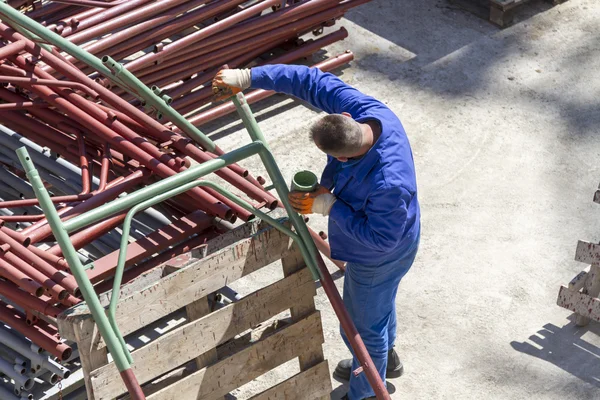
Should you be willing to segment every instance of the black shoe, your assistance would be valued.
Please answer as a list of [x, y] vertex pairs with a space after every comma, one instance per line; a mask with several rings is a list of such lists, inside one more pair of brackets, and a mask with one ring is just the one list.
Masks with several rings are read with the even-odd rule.
[[[388, 353], [388, 359], [386, 373], [386, 378], [396, 378], [400, 377], [403, 373], [403, 365], [394, 349], [390, 349]], [[352, 359], [347, 359], [339, 362], [333, 374], [335, 378], [344, 381], [349, 381], [350, 379], [352, 367]]]

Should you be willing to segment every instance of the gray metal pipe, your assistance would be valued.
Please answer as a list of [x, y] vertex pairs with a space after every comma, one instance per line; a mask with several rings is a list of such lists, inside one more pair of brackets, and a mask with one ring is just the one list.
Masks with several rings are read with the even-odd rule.
[[34, 364], [41, 365], [42, 368], [45, 368], [61, 377], [65, 379], [70, 375], [70, 371], [63, 366], [52, 360], [47, 356], [45, 356], [35, 351], [30, 342], [28, 343], [22, 338], [17, 336], [10, 332], [2, 325], [0, 328], [0, 342], [23, 356], [27, 359], [31, 360], [32, 365]]
[[28, 376], [15, 371], [14, 364], [9, 363], [9, 362], [2, 358], [0, 358], [0, 372], [2, 373], [15, 382], [15, 386], [23, 387], [26, 390], [30, 390], [34, 384], [34, 380]]
[[2, 385], [0, 385], [0, 399], [5, 400], [21, 400], [21, 398], [17, 396], [11, 391], [6, 388]]

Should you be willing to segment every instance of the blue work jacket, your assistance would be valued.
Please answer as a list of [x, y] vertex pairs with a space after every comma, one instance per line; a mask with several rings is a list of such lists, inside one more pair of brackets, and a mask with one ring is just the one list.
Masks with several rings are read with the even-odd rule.
[[420, 231], [420, 211], [417, 196], [416, 174], [410, 144], [400, 120], [389, 108], [379, 101], [362, 93], [330, 73], [325, 73], [316, 68], [292, 65], [269, 65], [252, 68], [252, 87], [285, 93], [299, 98], [328, 113], [349, 113], [357, 122], [375, 121], [381, 126], [381, 134], [374, 146], [361, 158], [342, 163], [329, 155], [320, 183], [330, 189], [337, 198], [330, 212], [328, 230], [333, 259], [368, 265], [375, 265], [389, 261], [409, 250], [418, 239]]

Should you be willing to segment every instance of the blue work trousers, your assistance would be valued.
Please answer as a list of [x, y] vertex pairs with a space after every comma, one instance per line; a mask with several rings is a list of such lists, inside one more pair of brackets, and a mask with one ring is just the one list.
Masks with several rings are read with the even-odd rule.
[[[411, 248], [384, 264], [370, 266], [348, 263], [346, 267], [343, 296], [344, 303], [383, 381], [385, 382], [388, 351], [393, 348], [396, 337], [396, 313], [395, 300], [399, 284], [412, 265], [417, 253], [419, 240]], [[360, 373], [357, 377], [351, 372], [348, 396], [350, 400], [361, 400], [375, 395], [369, 383], [365, 373]], [[352, 372], [360, 366], [342, 329], [342, 337], [353, 355]]]

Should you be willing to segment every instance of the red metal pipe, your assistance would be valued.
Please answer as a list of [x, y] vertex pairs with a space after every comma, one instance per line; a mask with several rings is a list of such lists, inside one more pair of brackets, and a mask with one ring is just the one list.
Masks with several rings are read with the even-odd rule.
[[365, 374], [369, 383], [375, 392], [377, 399], [391, 400], [391, 398], [362, 340], [349, 314], [344, 305], [343, 301], [321, 256], [317, 252], [317, 264], [322, 276], [320, 280], [322, 286], [336, 314], [352, 348], [354, 353], [363, 369], [362, 373]]
[[270, 7], [275, 5], [280, 4], [281, 0], [266, 0], [223, 20], [219, 21], [166, 46], [158, 53], [149, 53], [125, 65], [128, 70], [132, 72], [136, 71], [149, 64], [159, 61], [166, 56], [182, 49], [189, 45], [226, 29], [235, 24], [245, 20]]
[[[61, 90], [57, 91], [67, 98], [56, 96], [56, 92], [47, 87], [37, 85], [33, 87], [37, 94], [69, 115], [78, 122], [95, 130], [97, 134], [101, 134], [104, 138], [123, 150], [125, 154], [143, 163], [162, 177], [168, 177], [176, 174], [176, 171], [144, 150], [160, 153], [158, 157], [173, 160], [169, 156], [161, 154], [159, 150], [149, 142], [128, 129], [117, 121], [110, 125], [116, 128], [122, 128], [120, 133], [136, 136], [133, 140], [139, 140], [144, 142], [137, 144], [124, 140], [122, 136], [88, 114], [89, 113], [95, 114], [103, 112], [92, 104], [75, 93], [66, 93]], [[186, 192], [213, 214], [228, 220], [232, 220], [234, 215], [230, 207], [218, 201], [206, 191], [196, 188]], [[22, 57], [16, 57], [15, 62], [22, 68], [26, 69], [31, 68]], [[42, 74], [46, 73], [36, 68], [36, 73]], [[82, 106], [82, 110], [77, 106]]]
[[27, 337], [33, 342], [42, 348], [61, 360], [65, 360], [71, 357], [72, 350], [69, 346], [59, 341], [54, 337], [41, 329], [37, 326], [29, 326], [25, 321], [25, 317], [23, 316], [12, 307], [0, 301], [0, 320], [22, 334]]
[[8, 254], [13, 253], [17, 255], [26, 262], [30, 263], [32, 267], [44, 274], [46, 277], [51, 279], [66, 289], [72, 294], [77, 296], [78, 292], [78, 285], [73, 276], [67, 275], [59, 271], [54, 267], [19, 243], [19, 242], [2, 230], [0, 230], [0, 242], [8, 244], [10, 247], [10, 253], [5, 253], [5, 257]]
[[2, 60], [12, 55], [17, 54], [24, 50], [26, 45], [25, 41], [19, 40], [20, 41], [13, 42], [0, 48], [0, 60]]
[[18, 286], [10, 282], [2, 281], [0, 279], [0, 294], [20, 306], [26, 308], [37, 311], [45, 315], [48, 315], [53, 317], [57, 317], [61, 310], [22, 290], [20, 290]]
[[[127, 250], [126, 266], [130, 266], [183, 240], [188, 237], [200, 232], [206, 229], [212, 225], [213, 218], [200, 211], [196, 211], [167, 226], [161, 228], [157, 230], [149, 235], [129, 244]], [[107, 278], [113, 273], [116, 267], [119, 253], [119, 249], [93, 262], [94, 264], [94, 269], [88, 271], [88, 278], [94, 283]]]
[[[114, 181], [110, 183], [105, 191], [96, 194], [86, 201], [79, 204], [61, 215], [62, 220], [65, 221], [91, 209], [95, 208], [115, 198], [122, 193], [128, 191], [142, 182], [150, 176], [149, 171], [145, 169], [134, 172], [125, 178], [113, 185]], [[52, 231], [46, 220], [44, 220], [21, 231], [23, 238], [31, 243], [36, 243], [52, 235]]]
[[[213, 9], [216, 3], [214, 3], [201, 9], [192, 11], [179, 17], [178, 14], [182, 13], [189, 9], [192, 9], [208, 2], [208, 0], [194, 0], [170, 10], [169, 14], [161, 15], [118, 32], [113, 33], [108, 37], [100, 39], [89, 45], [84, 46], [85, 50], [93, 54], [101, 52], [115, 55], [116, 59], [120, 59], [117, 53], [124, 50], [129, 52], [132, 47], [138, 48], [149, 41], [154, 42], [155, 39], [161, 39], [167, 37], [180, 30], [181, 21], [185, 23], [185, 27], [190, 26], [204, 18], [207, 10]], [[194, 17], [199, 14], [201, 18], [194, 18], [189, 22], [190, 14]], [[69, 60], [75, 60], [72, 56]]]
[[86, 153], [85, 142], [82, 134], [78, 134], [77, 138], [79, 149], [79, 155], [81, 172], [82, 184], [82, 190], [78, 195], [86, 195], [90, 193], [91, 185], [91, 177], [89, 167], [89, 161]]
[[[204, 244], [206, 241], [218, 236], [220, 233], [215, 229], [209, 229], [190, 239], [170, 249], [166, 250], [158, 255], [148, 259], [138, 264], [133, 266], [124, 272], [122, 282], [127, 283], [144, 273], [164, 263], [173, 258], [190, 251]], [[96, 285], [95, 289], [98, 294], [100, 294], [112, 289], [112, 279], [107, 278]]]
[[[22, 207], [35, 206], [39, 204], [38, 199], [24, 199], [22, 200], [13, 200], [0, 202], [0, 208], [9, 208]], [[91, 197], [91, 194], [85, 194], [83, 195], [76, 195], [58, 196], [50, 198], [54, 204], [60, 203], [75, 202], [83, 201]], [[25, 215], [23, 216], [0, 216], [0, 219], [4, 220], [8, 222], [17, 221], [16, 217], [17, 218], [27, 218], [24, 220], [19, 220], [24, 222], [27, 221], [36, 221], [39, 219], [45, 217], [42, 215]]]
[[131, 368], [119, 372], [123, 381], [132, 400], [145, 400], [146, 398], [138, 382], [136, 377]]
[[0, 220], [1, 220], [8, 223], [17, 222], [35, 222], [45, 218], [45, 216], [41, 214], [39, 215], [20, 215], [4, 216], [0, 216]]
[[81, 21], [75, 28], [71, 27], [66, 27], [60, 34], [65, 37], [76, 31], [79, 32], [95, 25], [106, 21], [123, 14], [128, 11], [151, 1], [153, 0], [128, 0], [118, 4], [118, 5]]
[[39, 297], [44, 294], [44, 287], [37, 282], [29, 276], [24, 273], [20, 270], [16, 268], [5, 260], [0, 257], [0, 275], [22, 288], [34, 296]]
[[113, 58], [119, 60], [137, 51], [153, 45], [165, 38], [169, 37], [176, 33], [193, 26], [224, 11], [244, 2], [243, 0], [228, 0], [226, 1], [214, 2], [196, 10], [191, 11], [185, 14], [171, 20], [165, 20], [161, 17], [145, 22], [137, 27], [129, 28], [134, 32], [138, 29], [144, 29], [152, 22], [154, 28], [134, 38], [129, 30], [124, 30], [104, 39], [99, 40], [100, 43], [94, 43], [84, 48], [94, 54], [102, 51], [105, 53], [113, 55]]
[[[21, 257], [16, 255], [10, 251], [7, 251], [0, 255], [0, 261], [5, 267], [19, 270], [22, 273], [26, 275], [44, 287], [51, 296], [57, 301], [66, 298], [68, 295], [68, 291], [63, 287], [26, 262]], [[18, 285], [20, 283], [12, 281]]]
[[155, 15], [165, 11], [189, 0], [159, 0], [145, 6], [133, 9], [125, 13], [120, 14], [114, 18], [105, 21], [101, 24], [96, 25], [87, 29], [79, 29], [78, 32], [69, 36], [68, 40], [76, 44], [80, 44], [96, 37], [101, 36], [138, 21], [147, 19]]
[[0, 112], [10, 110], [30, 109], [33, 108], [48, 108], [48, 105], [43, 103], [32, 101], [33, 102], [11, 103], [6, 103], [0, 104]]
[[61, 270], [65, 271], [69, 271], [70, 268], [67, 262], [62, 258], [46, 250], [42, 250], [34, 245], [27, 246], [27, 248], [44, 260], [53, 265]]
[[[227, 102], [197, 115], [189, 119], [189, 122], [197, 126], [201, 125], [235, 111], [236, 109], [232, 101], [227, 101]], [[345, 53], [316, 64], [312, 67], [321, 69], [323, 71], [329, 71], [339, 67], [353, 60], [354, 56], [352, 52], [346, 51]], [[246, 99], [249, 105], [269, 97], [275, 94], [277, 92], [259, 89], [251, 92], [246, 95]], [[174, 132], [178, 132], [178, 128], [174, 128]]]
[[38, 85], [54, 87], [61, 87], [74, 89], [78, 89], [84, 92], [90, 96], [95, 100], [99, 100], [99, 94], [88, 87], [78, 82], [62, 81], [51, 79], [52, 77], [48, 75], [48, 79], [42, 79], [22, 77], [4, 76], [0, 76], [0, 83], [20, 84], [26, 86], [34, 86]]
[[[89, 244], [102, 236], [121, 224], [128, 212], [126, 211], [111, 217], [86, 228], [70, 236], [70, 240], [75, 248], [79, 249]], [[47, 250], [48, 253], [58, 256], [62, 256], [62, 251], [59, 245], [56, 245]], [[60, 259], [65, 262], [63, 258]]]
[[104, 146], [101, 168], [100, 176], [100, 180], [98, 190], [100, 192], [104, 191], [106, 187], [108, 179], [108, 175], [111, 162], [110, 144], [106, 143]]
[[53, 2], [71, 5], [86, 7], [90, 7], [109, 8], [115, 6], [110, 3], [100, 1], [88, 0], [52, 0]]

